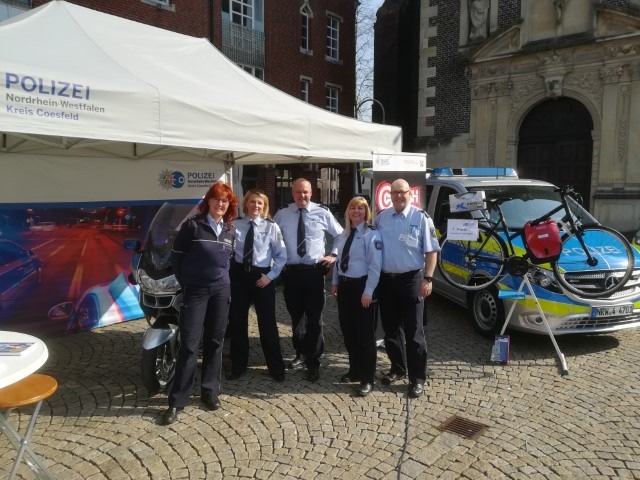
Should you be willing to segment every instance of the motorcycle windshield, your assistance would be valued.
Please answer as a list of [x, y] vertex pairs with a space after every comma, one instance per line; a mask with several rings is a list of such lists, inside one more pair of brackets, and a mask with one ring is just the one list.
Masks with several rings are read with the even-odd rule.
[[164, 270], [170, 267], [171, 257], [171, 251], [173, 243], [182, 223], [188, 218], [197, 213], [197, 204], [179, 204], [165, 203], [160, 208], [152, 221], [145, 239], [143, 250], [143, 263], [152, 265], [158, 271]]

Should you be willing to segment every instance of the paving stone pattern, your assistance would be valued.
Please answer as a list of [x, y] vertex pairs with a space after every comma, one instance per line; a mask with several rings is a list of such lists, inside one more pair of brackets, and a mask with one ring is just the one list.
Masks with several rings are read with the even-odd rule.
[[[164, 393], [150, 398], [140, 381], [141, 339], [147, 323], [141, 320], [46, 340], [51, 356], [42, 371], [57, 378], [60, 390], [43, 405], [31, 444], [58, 479], [320, 479], [593, 479], [640, 478], [640, 330], [597, 336], [557, 337], [567, 360], [570, 375], [562, 378], [553, 346], [548, 337], [512, 334], [510, 365], [500, 366], [489, 364], [492, 342], [479, 337], [470, 327], [466, 311], [436, 296], [429, 300], [429, 376], [424, 397], [410, 401], [406, 395], [406, 383], [385, 387], [377, 381], [374, 392], [364, 399], [354, 394], [354, 386], [340, 383], [339, 378], [347, 369], [334, 301], [328, 297], [325, 318], [326, 352], [321, 363], [321, 380], [316, 383], [306, 382], [301, 371], [288, 372], [284, 383], [274, 383], [265, 372], [254, 317], [251, 321], [251, 354], [249, 371], [239, 380], [223, 382], [222, 409], [212, 412], [201, 409], [196, 388], [192, 405], [183, 412], [180, 421], [166, 428], [157, 424], [160, 411], [167, 406]], [[436, 428], [454, 414], [489, 426], [475, 441]], [[278, 311], [284, 354], [291, 359], [290, 323], [278, 288]], [[0, 440], [0, 478], [7, 477], [14, 454], [4, 436]], [[389, 368], [386, 356], [381, 350], [378, 357], [379, 376]], [[12, 416], [24, 429], [27, 419], [26, 411]], [[25, 465], [20, 467], [19, 479], [35, 478]], [[229, 372], [228, 350], [224, 365]]]

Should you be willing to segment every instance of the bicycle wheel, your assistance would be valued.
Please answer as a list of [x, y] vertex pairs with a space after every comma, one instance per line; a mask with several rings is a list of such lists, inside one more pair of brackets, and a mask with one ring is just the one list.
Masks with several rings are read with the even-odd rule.
[[[632, 249], [625, 237], [617, 231], [605, 226], [592, 226], [580, 228], [579, 232], [566, 234], [562, 238], [562, 252], [556, 261], [551, 262], [554, 274], [561, 285], [567, 290], [579, 296], [586, 298], [594, 298], [607, 297], [624, 287], [633, 272], [635, 259]], [[578, 235], [582, 238], [583, 243], [591, 254], [594, 260], [591, 264], [579, 240]]]
[[504, 273], [508, 252], [506, 244], [500, 236], [486, 227], [479, 226], [478, 239], [474, 241], [462, 240], [449, 240], [445, 234], [441, 240], [441, 250], [438, 257], [438, 267], [441, 274], [451, 285], [467, 291], [477, 291], [488, 287], [496, 282]]

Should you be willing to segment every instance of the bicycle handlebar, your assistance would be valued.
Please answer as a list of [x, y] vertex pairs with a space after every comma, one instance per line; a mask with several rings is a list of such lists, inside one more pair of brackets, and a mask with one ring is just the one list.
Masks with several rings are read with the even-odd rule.
[[579, 203], [581, 205], [583, 205], [583, 199], [580, 193], [576, 192], [573, 186], [569, 185], [567, 185], [554, 189], [554, 191], [559, 193], [563, 196], [569, 196]]
[[513, 200], [513, 197], [502, 197], [498, 198], [487, 198], [484, 200], [486, 204], [487, 208], [494, 206], [498, 206], [508, 201]]

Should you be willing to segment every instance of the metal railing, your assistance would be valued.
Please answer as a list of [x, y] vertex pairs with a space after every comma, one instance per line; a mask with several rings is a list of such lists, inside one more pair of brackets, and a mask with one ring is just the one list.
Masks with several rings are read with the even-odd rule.
[[237, 63], [262, 68], [264, 68], [265, 62], [265, 38], [264, 33], [256, 30], [239, 25], [223, 19], [222, 26], [222, 51], [228, 58]]
[[14, 6], [27, 8], [27, 9], [32, 7], [32, 0], [0, 0], [0, 4], [6, 4]]

